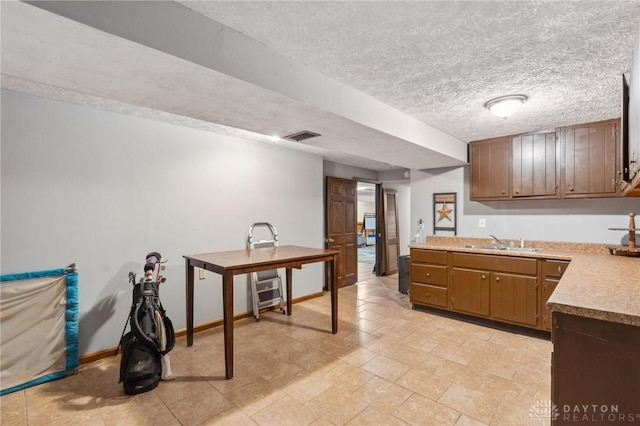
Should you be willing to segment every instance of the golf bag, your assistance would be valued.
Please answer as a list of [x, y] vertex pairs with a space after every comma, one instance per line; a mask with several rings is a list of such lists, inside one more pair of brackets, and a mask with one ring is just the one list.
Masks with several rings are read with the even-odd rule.
[[[159, 297], [159, 285], [166, 280], [161, 277], [159, 271], [163, 268], [160, 264], [161, 254], [154, 252], [147, 255], [144, 269], [146, 277], [135, 283], [135, 273], [129, 273], [129, 280], [133, 285], [133, 301], [127, 323], [130, 323], [131, 329], [128, 333], [122, 335], [120, 342], [122, 353], [120, 368], [120, 380], [123, 384], [125, 393], [131, 395], [146, 392], [155, 388], [161, 379], [170, 380], [174, 378], [170, 368], [168, 352], [173, 349], [175, 341], [175, 334], [171, 320], [167, 316]], [[154, 281], [153, 274], [157, 267], [158, 273]]]

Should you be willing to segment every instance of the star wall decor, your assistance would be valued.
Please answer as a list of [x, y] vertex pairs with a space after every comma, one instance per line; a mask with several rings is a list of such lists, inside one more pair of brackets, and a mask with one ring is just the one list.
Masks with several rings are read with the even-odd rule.
[[438, 209], [439, 217], [437, 221], [438, 222], [443, 221], [441, 220], [446, 219], [452, 222], [450, 215], [450, 214], [453, 210], [448, 208], [448, 207], [445, 201], [439, 211]]
[[433, 223], [434, 235], [457, 235], [457, 225], [456, 202], [457, 194], [453, 192], [451, 193], [433, 193], [433, 200], [434, 205], [433, 216]]

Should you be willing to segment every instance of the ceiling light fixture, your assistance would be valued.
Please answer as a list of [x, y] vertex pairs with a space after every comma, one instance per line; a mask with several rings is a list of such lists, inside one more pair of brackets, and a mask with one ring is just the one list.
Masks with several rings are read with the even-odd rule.
[[527, 101], [528, 97], [524, 95], [509, 95], [496, 98], [488, 101], [485, 105], [486, 108], [490, 110], [493, 114], [505, 119], [515, 112]]

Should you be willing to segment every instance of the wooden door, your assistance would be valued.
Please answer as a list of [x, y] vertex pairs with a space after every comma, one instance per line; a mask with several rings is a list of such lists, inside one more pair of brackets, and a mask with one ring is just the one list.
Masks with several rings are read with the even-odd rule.
[[490, 312], [490, 272], [453, 268], [452, 273], [451, 299], [450, 300], [452, 309], [463, 312], [484, 316], [489, 316]]
[[616, 121], [610, 121], [593, 123], [563, 128], [563, 146], [565, 170], [563, 190], [566, 197], [577, 196], [581, 197], [615, 195], [617, 191], [618, 169], [621, 162], [618, 158], [621, 154], [618, 142]]
[[397, 215], [397, 207], [396, 196], [397, 192], [394, 190], [385, 190], [385, 204], [384, 221], [385, 231], [384, 238], [385, 264], [384, 275], [390, 275], [398, 272], [399, 240], [399, 229]]
[[491, 317], [497, 319], [533, 326], [537, 326], [537, 310], [538, 306], [537, 299], [536, 278], [509, 274], [496, 273], [492, 273], [491, 278]]
[[469, 145], [470, 149], [471, 181], [471, 199], [492, 199], [509, 198], [510, 194], [509, 181], [510, 160], [509, 145], [510, 140], [507, 138], [499, 138], [483, 141], [473, 142]]
[[557, 192], [556, 180], [558, 161], [557, 162], [556, 136], [555, 132], [517, 136], [512, 138], [512, 187], [513, 197], [525, 197], [556, 196]]
[[337, 280], [338, 288], [356, 283], [357, 277], [357, 232], [356, 181], [328, 176], [326, 182], [326, 232], [325, 245], [327, 249], [339, 250], [338, 263], [337, 267], [338, 273]]

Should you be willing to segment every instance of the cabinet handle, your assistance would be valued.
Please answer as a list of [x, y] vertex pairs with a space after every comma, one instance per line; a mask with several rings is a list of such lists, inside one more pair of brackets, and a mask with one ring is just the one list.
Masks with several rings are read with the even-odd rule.
[[482, 275], [481, 279], [482, 277], [482, 280], [486, 279], [486, 276], [484, 275]]
[[430, 297], [430, 293], [426, 293], [425, 295], [426, 297]]
[[561, 276], [563, 272], [562, 271], [561, 265], [559, 265], [558, 268], [558, 272]]
[[503, 189], [501, 192], [502, 195], [505, 195], [506, 193], [505, 189], [504, 191]]
[[426, 273], [426, 277], [430, 277], [430, 273]]
[[516, 189], [515, 192], [515, 194], [519, 194], [519, 190]]
[[569, 191], [573, 192], [574, 191], [574, 187], [569, 187]]
[[496, 281], [499, 282], [500, 281], [500, 277], [496, 277]]

